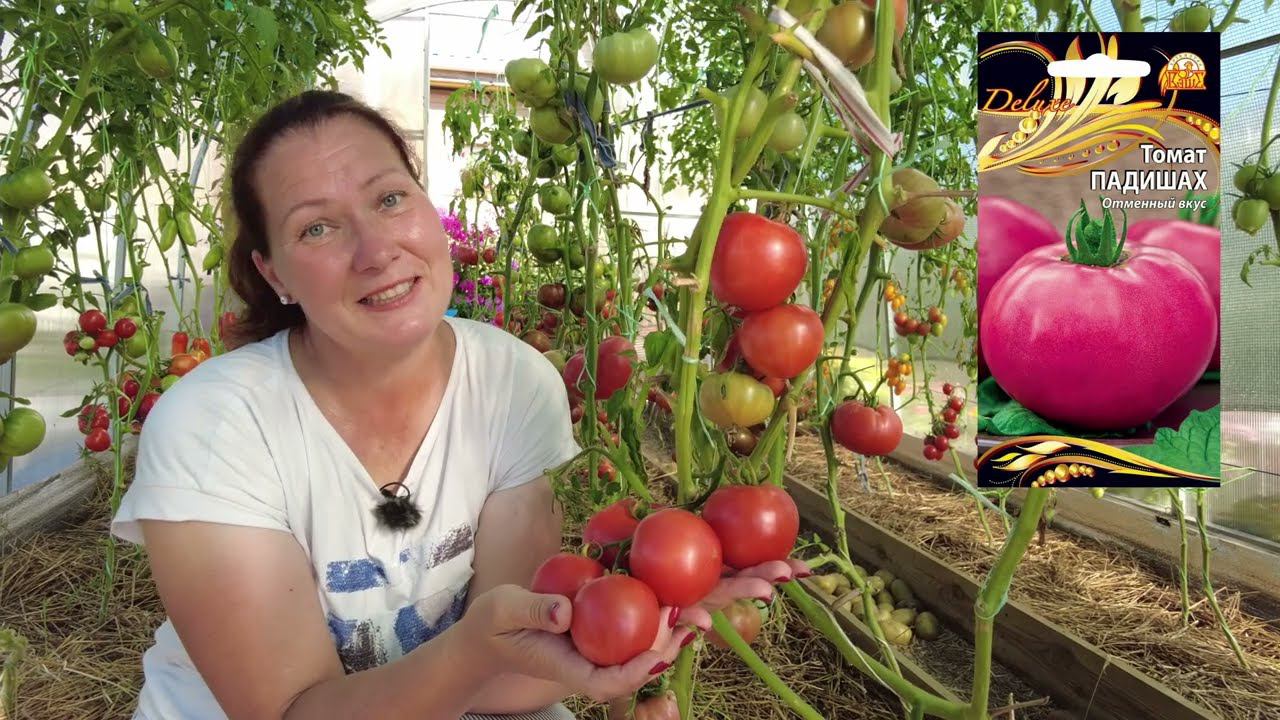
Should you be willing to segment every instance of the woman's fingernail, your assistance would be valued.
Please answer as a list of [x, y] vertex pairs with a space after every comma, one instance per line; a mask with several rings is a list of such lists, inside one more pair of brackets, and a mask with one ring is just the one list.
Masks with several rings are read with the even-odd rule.
[[682, 642], [681, 641], [680, 647], [682, 648], [688, 645], [694, 640], [696, 636], [696, 632], [690, 632]]
[[774, 583], [782, 583], [790, 581], [791, 577], [781, 576], [775, 579]]
[[814, 574], [810, 571], [804, 571], [797, 574], [796, 577], [798, 579], [808, 578]]
[[651, 675], [655, 675], [659, 674], [665, 670], [670, 667], [670, 663], [663, 661], [665, 662], [660, 662], [651, 669], [650, 672]]
[[558, 624], [558, 612], [560, 604], [557, 600], [557, 602], [553, 603], [551, 607], [549, 612], [552, 622]]
[[759, 596], [757, 599], [767, 604], [771, 603], [773, 599], [772, 593], [767, 595]]
[[673, 607], [669, 615], [668, 624], [670, 628], [674, 628], [677, 624], [680, 613], [679, 608], [675, 608]]

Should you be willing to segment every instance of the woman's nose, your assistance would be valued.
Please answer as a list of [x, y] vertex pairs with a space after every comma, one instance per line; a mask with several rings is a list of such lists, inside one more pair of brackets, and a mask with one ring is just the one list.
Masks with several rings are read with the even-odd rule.
[[380, 224], [371, 219], [361, 218], [351, 223], [356, 247], [353, 256], [353, 264], [356, 271], [376, 270], [384, 268], [399, 256], [399, 248], [397, 240]]

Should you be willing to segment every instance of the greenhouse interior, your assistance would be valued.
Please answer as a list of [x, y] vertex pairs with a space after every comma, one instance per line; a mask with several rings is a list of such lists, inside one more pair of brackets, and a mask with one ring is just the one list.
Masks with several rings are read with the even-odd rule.
[[[1280, 14], [1271, 0], [733, 0], [5, 0], [0, 14], [0, 370], [0, 535], [0, 717], [14, 720], [408, 718], [1131, 720], [1280, 720], [1280, 344], [1259, 328], [1280, 304]], [[1055, 75], [1054, 62], [1136, 61], [1150, 73]]]

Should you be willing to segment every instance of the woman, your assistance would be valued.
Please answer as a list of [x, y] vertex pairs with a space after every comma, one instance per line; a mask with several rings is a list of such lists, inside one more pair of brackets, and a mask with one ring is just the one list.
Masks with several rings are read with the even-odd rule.
[[571, 599], [525, 591], [537, 565], [560, 549], [561, 521], [544, 471], [576, 455], [566, 393], [554, 367], [523, 342], [492, 326], [443, 316], [453, 288], [448, 241], [404, 139], [386, 118], [342, 93], [309, 91], [267, 112], [240, 142], [231, 167], [230, 187], [239, 230], [229, 256], [231, 285], [247, 306], [237, 326], [248, 344], [202, 363], [156, 403], [141, 434], [136, 474], [112, 524], [115, 535], [145, 545], [167, 618], [143, 659], [145, 680], [135, 719], [453, 718], [479, 713], [571, 717], [558, 701], [576, 692], [601, 701], [627, 696], [665, 669], [715, 609], [739, 597], [772, 598], [771, 584], [807, 571], [803, 564], [773, 563], [724, 580], [700, 608], [664, 609], [665, 622], [652, 648], [625, 665], [599, 669], [576, 652], [569, 637]]

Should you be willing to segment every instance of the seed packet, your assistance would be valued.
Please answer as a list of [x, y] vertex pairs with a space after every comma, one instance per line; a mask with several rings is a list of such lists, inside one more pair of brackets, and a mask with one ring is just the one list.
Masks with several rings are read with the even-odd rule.
[[977, 106], [979, 382], [977, 393], [979, 486], [985, 487], [1209, 487], [1219, 485], [1220, 239], [1218, 228], [1221, 76], [1218, 33], [979, 33]]

